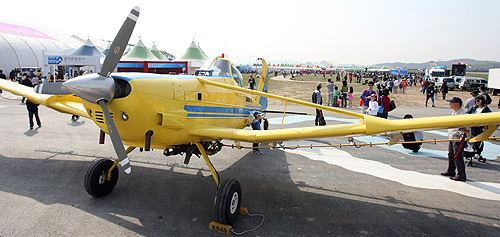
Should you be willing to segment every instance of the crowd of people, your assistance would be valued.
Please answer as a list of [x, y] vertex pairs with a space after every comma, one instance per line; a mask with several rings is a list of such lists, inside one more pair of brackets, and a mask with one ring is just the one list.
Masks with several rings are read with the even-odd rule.
[[[426, 108], [430, 99], [434, 108], [438, 92], [441, 92], [443, 100], [446, 100], [446, 95], [448, 92], [448, 87], [445, 82], [441, 87], [437, 88], [434, 82], [426, 80], [416, 75], [413, 77], [397, 77], [395, 78], [375, 77], [367, 83], [368, 88], [363, 91], [360, 96], [360, 102], [361, 112], [369, 115], [381, 117], [387, 119], [391, 101], [389, 97], [390, 93], [406, 92], [405, 88], [409, 86], [418, 86], [418, 79], [420, 80], [421, 92], [426, 96], [425, 104]], [[484, 148], [484, 142], [476, 142], [469, 144], [462, 140], [458, 141], [450, 141], [448, 147], [448, 170], [440, 174], [444, 176], [450, 176], [451, 180], [462, 181], [466, 181], [464, 154], [464, 149], [471, 149], [475, 158], [484, 163], [486, 160], [481, 154]], [[454, 97], [447, 101], [453, 110], [452, 116], [459, 115], [483, 113], [488, 113], [492, 111], [488, 106], [493, 102], [488, 93], [487, 89], [483, 86], [476, 90], [470, 92], [471, 97], [467, 99], [465, 103], [458, 97]], [[349, 108], [352, 108], [352, 86], [348, 90], [347, 79], [342, 80], [342, 88], [339, 90], [338, 86], [330, 79], [328, 79], [327, 88], [328, 95], [327, 100], [327, 106], [340, 107], [346, 107], [347, 104], [338, 100], [342, 97], [349, 101]], [[422, 132], [411, 132], [403, 134], [404, 143], [403, 147], [417, 153], [422, 145], [423, 137]], [[448, 134], [449, 139], [459, 139], [468, 132], [474, 137], [480, 134], [485, 130], [485, 126], [471, 127], [469, 132], [461, 128], [449, 129]], [[313, 103], [322, 104], [321, 90], [322, 86], [319, 82], [313, 94]], [[323, 114], [320, 109], [316, 109], [316, 114], [315, 125], [319, 126], [327, 124], [320, 124]], [[406, 114], [403, 119], [411, 119], [414, 117], [410, 114]], [[500, 109], [500, 99], [497, 107]]]

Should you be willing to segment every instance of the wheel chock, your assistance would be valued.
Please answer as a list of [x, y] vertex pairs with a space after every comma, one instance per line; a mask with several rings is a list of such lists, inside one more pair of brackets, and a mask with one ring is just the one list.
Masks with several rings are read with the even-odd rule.
[[211, 222], [209, 225], [209, 229], [211, 230], [225, 234], [231, 234], [232, 226], [227, 225], [216, 222]]
[[245, 216], [246, 214], [247, 216], [247, 212], [248, 208], [242, 207], [240, 207], [239, 211], [239, 215]]
[[[231, 234], [232, 232], [232, 226], [223, 224], [216, 222], [215, 223], [214, 221], [209, 223], [209, 229], [211, 230], [225, 234]], [[239, 215], [247, 215], [248, 211], [247, 213], [248, 208], [242, 207], [240, 207], [239, 211]]]

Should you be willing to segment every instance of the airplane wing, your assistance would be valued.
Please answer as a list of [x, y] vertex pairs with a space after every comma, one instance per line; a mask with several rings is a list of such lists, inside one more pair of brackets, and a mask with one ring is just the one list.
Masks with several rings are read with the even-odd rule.
[[81, 99], [71, 94], [65, 95], [57, 95], [39, 94], [34, 91], [33, 88], [25, 86], [16, 82], [13, 82], [5, 80], [0, 80], [0, 89], [5, 90], [17, 95], [22, 96], [28, 99], [33, 102], [44, 105], [49, 108], [53, 109], [59, 112], [77, 115], [88, 118], [90, 118], [83, 105]]
[[280, 141], [335, 136], [360, 135], [366, 134], [367, 135], [385, 133], [395, 133], [438, 129], [477, 126], [487, 125], [486, 132], [481, 136], [477, 136], [474, 141], [485, 140], [497, 128], [500, 123], [500, 112], [491, 113], [473, 114], [461, 116], [448, 116], [395, 120], [389, 120], [332, 107], [320, 105], [308, 102], [248, 89], [238, 87], [201, 78], [196, 78], [201, 82], [207, 84], [250, 94], [262, 96], [286, 102], [305, 106], [361, 119], [357, 124], [346, 124], [315, 127], [294, 128], [277, 130], [257, 131], [238, 129], [206, 126], [193, 128], [190, 132], [190, 134], [203, 137], [221, 138], [239, 141], [260, 142]]
[[493, 113], [488, 113], [453, 116], [447, 116], [394, 120], [390, 120], [368, 115], [362, 115], [365, 117], [358, 123], [342, 124], [322, 126], [306, 127], [282, 129], [268, 130], [251, 130], [201, 125], [190, 130], [190, 135], [210, 138], [213, 139], [225, 139], [237, 141], [254, 142], [265, 142], [294, 140], [338, 136], [365, 135], [409, 131], [429, 130], [486, 125], [488, 131], [495, 130], [500, 122], [500, 111]]

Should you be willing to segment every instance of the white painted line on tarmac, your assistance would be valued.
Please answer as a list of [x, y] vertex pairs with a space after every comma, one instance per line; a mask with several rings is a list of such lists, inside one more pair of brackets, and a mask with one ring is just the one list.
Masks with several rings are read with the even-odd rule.
[[[355, 157], [344, 151], [334, 148], [320, 148], [318, 149], [306, 149], [284, 150], [288, 152], [301, 155], [313, 160], [323, 161], [329, 164], [336, 165], [348, 170], [373, 176], [383, 179], [396, 182], [408, 186], [418, 188], [450, 191], [462, 195], [487, 200], [500, 201], [500, 183], [482, 182], [466, 181], [468, 182], [460, 182], [451, 180], [447, 177], [439, 175], [433, 175], [416, 172], [417, 171], [402, 170], [380, 162]], [[324, 145], [317, 143], [313, 143], [303, 141], [301, 145]]]

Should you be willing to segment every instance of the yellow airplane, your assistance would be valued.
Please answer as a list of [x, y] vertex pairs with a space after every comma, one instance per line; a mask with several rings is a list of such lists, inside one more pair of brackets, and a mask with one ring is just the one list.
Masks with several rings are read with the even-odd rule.
[[[66, 82], [60, 90], [69, 92], [54, 94], [36, 93], [32, 88], [4, 80], [0, 80], [0, 88], [63, 113], [74, 114], [93, 120], [101, 130], [101, 135], [107, 133], [111, 138], [117, 156], [117, 160], [100, 159], [93, 162], [85, 176], [85, 190], [94, 197], [103, 196], [111, 192], [118, 181], [119, 173], [116, 167], [119, 163], [127, 174], [131, 172], [128, 154], [137, 147], [147, 151], [152, 148], [164, 150], [164, 156], [184, 155], [186, 165], [192, 155], [203, 156], [217, 185], [216, 203], [216, 218], [219, 223], [230, 225], [234, 223], [239, 215], [241, 199], [241, 188], [239, 182], [233, 179], [229, 179], [222, 183], [208, 156], [215, 154], [222, 149], [221, 139], [233, 140], [238, 147], [240, 142], [264, 143], [268, 142], [337, 136], [364, 135], [410, 131], [487, 125], [484, 133], [476, 137], [477, 140], [486, 140], [500, 124], [500, 113], [492, 113], [461, 116], [450, 116], [404, 120], [389, 120], [275, 95], [267, 93], [268, 65], [262, 58], [262, 72], [258, 90], [243, 89], [243, 76], [227, 58], [217, 57], [207, 69], [198, 71], [195, 75], [164, 75], [144, 73], [111, 73], [118, 63], [128, 42], [139, 15], [139, 8], [135, 7], [127, 17], [112, 44], [99, 73], [84, 75]], [[257, 131], [245, 129], [252, 122], [254, 112], [266, 110], [268, 98], [310, 107], [358, 118], [359, 123]]]

